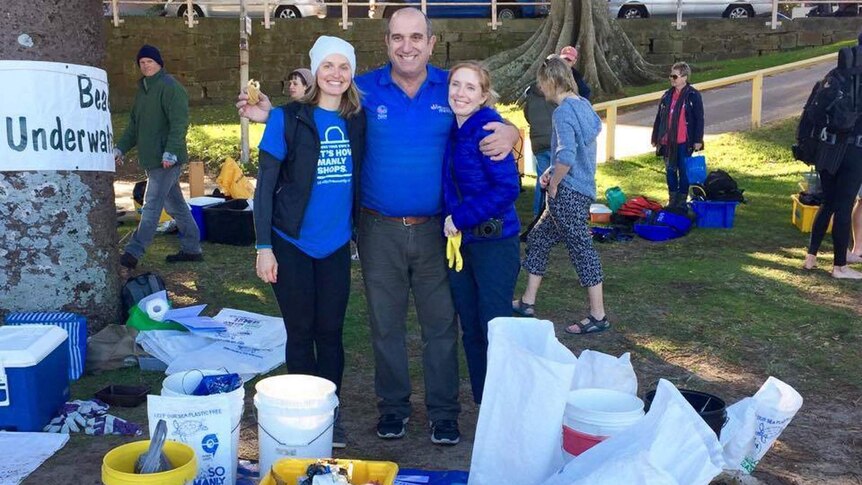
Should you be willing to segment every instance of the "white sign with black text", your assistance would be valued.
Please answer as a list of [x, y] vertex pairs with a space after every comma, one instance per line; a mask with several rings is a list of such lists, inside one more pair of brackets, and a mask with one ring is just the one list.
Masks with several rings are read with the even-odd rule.
[[114, 171], [112, 126], [108, 98], [108, 85], [106, 71], [94, 67], [54, 62], [2, 60], [0, 64], [0, 90], [3, 94], [3, 101], [0, 105], [0, 171], [57, 170], [86, 171]]

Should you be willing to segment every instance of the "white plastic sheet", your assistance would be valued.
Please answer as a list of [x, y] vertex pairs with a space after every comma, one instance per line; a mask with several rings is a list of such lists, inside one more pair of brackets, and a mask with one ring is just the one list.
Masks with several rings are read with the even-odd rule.
[[582, 352], [578, 358], [578, 362], [572, 385], [572, 390], [591, 388], [610, 389], [636, 395], [638, 387], [637, 377], [631, 363], [630, 354], [627, 352], [618, 357], [587, 349]]
[[[645, 417], [628, 429], [603, 441], [574, 459], [543, 483], [543, 485], [602, 484], [652, 484], [706, 485], [721, 472], [724, 464], [721, 447], [715, 434], [673, 385], [665, 380], [660, 380], [650, 410]], [[640, 456], [633, 464], [621, 466], [621, 456]], [[591, 475], [598, 477], [592, 481], [579, 481]], [[650, 476], [663, 478], [655, 482], [649, 481]], [[663, 474], [656, 475], [656, 470], [661, 470]]]
[[728, 422], [722, 432], [721, 441], [728, 470], [737, 470], [750, 474], [790, 422], [802, 405], [803, 397], [789, 385], [774, 377], [769, 377], [753, 397], [744, 399], [728, 408]]
[[642, 451], [637, 453], [620, 455], [612, 458], [602, 467], [591, 472], [586, 476], [570, 483], [570, 485], [681, 485], [667, 472], [654, 464], [648, 452]]
[[544, 320], [513, 318], [496, 318], [489, 323], [488, 368], [472, 456], [469, 479], [469, 485], [538, 484], [563, 464], [561, 445], [563, 416], [577, 361], [574, 355], [556, 339], [552, 322]]
[[69, 434], [26, 432], [8, 432], [2, 431], [0, 435], [0, 483], [8, 485], [17, 485], [24, 480], [44, 462], [65, 446], [69, 439]]

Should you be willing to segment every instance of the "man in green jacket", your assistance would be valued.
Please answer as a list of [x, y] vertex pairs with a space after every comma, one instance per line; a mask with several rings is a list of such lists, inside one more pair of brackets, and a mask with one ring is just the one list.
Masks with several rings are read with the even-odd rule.
[[137, 62], [143, 76], [138, 83], [139, 88], [130, 116], [130, 122], [114, 150], [115, 161], [121, 164], [126, 153], [137, 145], [139, 165], [147, 172], [147, 184], [140, 222], [120, 259], [120, 265], [133, 270], [153, 239], [163, 209], [176, 221], [180, 235], [180, 252], [166, 257], [166, 262], [203, 261], [199, 230], [184, 199], [179, 183], [182, 167], [188, 160], [186, 137], [189, 120], [188, 97], [182, 85], [163, 70], [164, 64], [158, 48], [145, 44], [137, 53]]

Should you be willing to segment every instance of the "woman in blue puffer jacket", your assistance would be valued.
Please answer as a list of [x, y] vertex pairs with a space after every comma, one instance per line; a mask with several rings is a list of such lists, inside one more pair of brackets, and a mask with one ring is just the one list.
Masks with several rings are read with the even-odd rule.
[[464, 346], [474, 400], [477, 404], [481, 402], [487, 364], [488, 323], [492, 318], [512, 316], [511, 303], [519, 270], [519, 222], [514, 204], [519, 194], [519, 172], [511, 154], [499, 161], [494, 161], [480, 152], [479, 141], [489, 134], [482, 127], [491, 121], [502, 121], [501, 116], [492, 108], [498, 96], [491, 89], [489, 72], [479, 62], [462, 62], [453, 67], [449, 74], [449, 104], [456, 117], [447, 148], [443, 177], [444, 207], [444, 234], [449, 238], [461, 238], [460, 251], [464, 266], [450, 269], [449, 278], [454, 303], [462, 328]]

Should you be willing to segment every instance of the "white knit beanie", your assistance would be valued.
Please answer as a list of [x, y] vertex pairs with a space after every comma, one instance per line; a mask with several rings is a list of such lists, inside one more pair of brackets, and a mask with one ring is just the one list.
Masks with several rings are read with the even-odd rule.
[[309, 52], [311, 72], [316, 76], [318, 68], [325, 58], [331, 54], [341, 54], [346, 58], [351, 68], [351, 77], [356, 73], [356, 60], [354, 48], [350, 43], [340, 38], [329, 36], [320, 36], [316, 41]]

